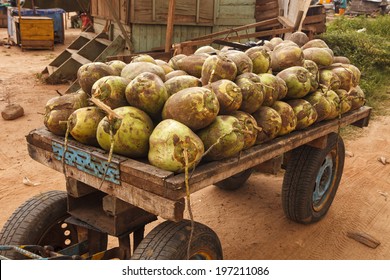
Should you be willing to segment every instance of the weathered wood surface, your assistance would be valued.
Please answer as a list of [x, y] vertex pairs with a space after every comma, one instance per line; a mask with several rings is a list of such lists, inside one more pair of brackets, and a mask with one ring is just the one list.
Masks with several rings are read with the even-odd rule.
[[[176, 174], [151, 166], [145, 159], [141, 160], [130, 159], [122, 156], [114, 155], [112, 162], [118, 164], [120, 171], [120, 185], [106, 181], [102, 183], [102, 179], [81, 171], [73, 166], [65, 165], [66, 176], [75, 179], [154, 214], [170, 220], [179, 220], [183, 218], [184, 204], [184, 199], [186, 195], [184, 174]], [[304, 130], [296, 131], [263, 144], [257, 145], [240, 153], [239, 156], [223, 160], [199, 164], [195, 170], [190, 174], [189, 182], [191, 194], [195, 192], [247, 169], [258, 165], [266, 161], [274, 158], [302, 145], [307, 144], [321, 147], [322, 137], [332, 132], [338, 132], [340, 128], [350, 124], [367, 125], [371, 110], [369, 107], [363, 107], [347, 113], [338, 119], [318, 123]], [[33, 130], [27, 137], [29, 154], [35, 160], [59, 172], [64, 172], [64, 167], [61, 161], [55, 158], [52, 148], [52, 142], [60, 143], [64, 141], [63, 137], [55, 136], [44, 128]], [[70, 139], [67, 147], [81, 150], [100, 158], [107, 158], [107, 152], [95, 147], [86, 146]]]

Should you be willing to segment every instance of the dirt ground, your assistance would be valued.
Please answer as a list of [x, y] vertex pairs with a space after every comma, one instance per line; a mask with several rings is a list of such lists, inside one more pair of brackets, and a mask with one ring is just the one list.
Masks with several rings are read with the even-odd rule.
[[[245, 186], [233, 192], [224, 191], [214, 186], [209, 187], [192, 195], [192, 206], [195, 220], [205, 224], [215, 230], [221, 240], [225, 259], [315, 260], [328, 259], [390, 259], [390, 164], [384, 165], [377, 158], [383, 156], [390, 160], [390, 116], [371, 119], [369, 127], [360, 130], [358, 138], [345, 140], [347, 154], [344, 172], [338, 193], [326, 217], [318, 223], [310, 225], [301, 225], [290, 221], [284, 216], [281, 204], [281, 186], [284, 174], [272, 175], [253, 174]], [[66, 40], [65, 45], [56, 45], [54, 50], [31, 50], [23, 52], [16, 45], [9, 48], [0, 45], [0, 111], [6, 106], [8, 99], [23, 106], [26, 114], [17, 120], [7, 121], [0, 118], [0, 228], [19, 205], [36, 194], [54, 189], [65, 190], [64, 175], [35, 162], [28, 156], [25, 136], [33, 129], [43, 126], [43, 112], [47, 100], [57, 95], [56, 90], [64, 92], [69, 85], [42, 85], [37, 78], [39, 74], [78, 34], [80, 30], [68, 29], [65, 36]], [[376, 248], [372, 249], [346, 236], [349, 231], [370, 234], [382, 243]], [[0, 39], [7, 38], [7, 29], [0, 28]], [[25, 177], [38, 186], [30, 186], [23, 183]], [[155, 225], [158, 221], [149, 226], [148, 231]]]

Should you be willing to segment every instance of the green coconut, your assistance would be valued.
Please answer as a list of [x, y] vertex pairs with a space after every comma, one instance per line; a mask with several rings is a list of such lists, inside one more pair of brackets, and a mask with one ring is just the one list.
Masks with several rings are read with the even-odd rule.
[[258, 74], [247, 72], [248, 73], [244, 73], [237, 76], [235, 80], [236, 81], [240, 80], [241, 78], [245, 78], [250, 80], [254, 82], [255, 83], [260, 83], [261, 80]]
[[[132, 106], [123, 106], [125, 107], [120, 107], [113, 110], [116, 114], [122, 117], [121, 121], [114, 127], [113, 136], [114, 145], [113, 152], [117, 154], [133, 158], [147, 157], [149, 149], [149, 138], [154, 128], [152, 120], [145, 112]], [[111, 139], [110, 134], [111, 126], [107, 116], [100, 121], [97, 129], [96, 136], [99, 144], [102, 149], [109, 151], [111, 146]]]
[[82, 90], [77, 91], [79, 92], [67, 94], [60, 96], [54, 97], [47, 101], [45, 107], [44, 124], [49, 131], [55, 134], [60, 136], [64, 136], [66, 132], [67, 128], [67, 122], [70, 115], [76, 110], [80, 108], [88, 106], [88, 95]]
[[287, 45], [285, 46], [272, 51], [271, 54], [271, 67], [273, 72], [278, 72], [290, 67], [295, 66], [302, 66], [304, 61], [303, 51], [300, 47], [291, 45]]
[[316, 122], [319, 122], [327, 118], [330, 114], [332, 110], [332, 107], [329, 101], [325, 96], [325, 95], [322, 91], [318, 90], [313, 93], [310, 94], [303, 99], [307, 100], [313, 106], [317, 113], [317, 117]]
[[331, 111], [329, 115], [325, 118], [325, 120], [329, 120], [334, 119], [340, 116], [341, 112], [341, 108], [340, 106], [341, 102], [339, 97], [336, 92], [332, 90], [329, 90], [325, 92], [325, 96], [328, 100], [331, 105]]
[[147, 54], [141, 54], [133, 56], [130, 63], [139, 62], [149, 62], [155, 64], [157, 64], [154, 58], [151, 56]]
[[352, 101], [350, 96], [346, 90], [342, 89], [339, 89], [335, 90], [335, 91], [338, 96], [339, 96], [340, 100], [340, 108], [341, 114], [343, 114], [351, 110], [352, 106]]
[[123, 69], [127, 64], [124, 62], [120, 60], [111, 60], [113, 61], [109, 61], [105, 63], [110, 66], [115, 72], [116, 77], [117, 76], [120, 76]]
[[[359, 82], [360, 78], [360, 72], [357, 67], [353, 66], [339, 65], [341, 66], [335, 67], [331, 69], [334, 74], [336, 74], [340, 81], [340, 83], [339, 88], [348, 91], [353, 87], [357, 86]], [[351, 68], [353, 67], [357, 69], [355, 69]]]
[[278, 136], [287, 134], [295, 130], [297, 123], [297, 118], [293, 109], [289, 104], [283, 101], [276, 101], [271, 107], [278, 112], [282, 119], [282, 124], [280, 129], [278, 133]]
[[245, 52], [252, 61], [253, 67], [253, 73], [259, 74], [262, 73], [266, 73], [269, 71], [270, 67], [271, 60], [270, 56], [265, 47], [261, 46], [257, 46], [247, 49]]
[[125, 90], [125, 96], [127, 101], [130, 105], [142, 110], [145, 112], [155, 120], [160, 118], [162, 109], [165, 103], [168, 98], [168, 94], [163, 82], [160, 77], [155, 74], [147, 72], [144, 72], [135, 77], [127, 86]]
[[286, 34], [286, 38], [284, 39], [290, 40], [297, 44], [297, 45], [301, 47], [305, 44], [310, 40], [307, 34], [303, 32], [299, 31], [294, 32], [289, 34]]
[[281, 100], [285, 98], [287, 94], [288, 90], [287, 84], [286, 83], [283, 79], [278, 76], [275, 76], [278, 82], [278, 96], [277, 100]]
[[204, 144], [206, 152], [204, 156], [205, 160], [209, 161], [226, 159], [237, 155], [243, 149], [244, 145], [244, 135], [242, 126], [240, 122], [237, 118], [230, 115], [218, 115], [215, 119], [210, 125], [200, 130], [197, 134], [200, 138]]
[[226, 115], [224, 114], [229, 114], [239, 109], [242, 103], [243, 96], [242, 95], [241, 88], [232, 81], [225, 79], [223, 79], [212, 83], [206, 87], [212, 90], [215, 94], [218, 100], [220, 107], [219, 114]]
[[349, 59], [347, 57], [343, 56], [334, 56], [333, 59], [333, 63], [338, 63], [349, 64], [351, 63]]
[[263, 73], [258, 75], [260, 79], [260, 84], [262, 85], [263, 89], [263, 93], [264, 97], [262, 105], [267, 106], [271, 106], [279, 97], [279, 82], [275, 75], [268, 73]]
[[127, 64], [123, 69], [120, 75], [130, 81], [132, 80], [140, 74], [145, 72], [149, 72], [158, 75], [162, 81], [165, 81], [165, 73], [163, 68], [158, 65], [155, 64], [150, 62], [134, 62]]
[[261, 144], [269, 141], [277, 137], [281, 129], [282, 123], [282, 119], [278, 112], [274, 109], [270, 107], [266, 106], [261, 106], [257, 111], [252, 114], [258, 124], [256, 125], [262, 129], [258, 132], [256, 140], [256, 144]]
[[305, 68], [300, 66], [295, 66], [285, 69], [276, 75], [285, 81], [288, 89], [286, 96], [287, 99], [292, 99], [301, 98], [307, 95], [310, 91], [312, 86], [311, 83], [311, 75], [309, 71]]
[[167, 119], [160, 122], [154, 129], [149, 138], [149, 146], [148, 159], [151, 164], [156, 167], [169, 171], [180, 173], [184, 171], [186, 167], [190, 170], [196, 166], [200, 161], [204, 153], [204, 145], [201, 139], [189, 128], [183, 124], [173, 119]]
[[312, 107], [311, 103], [306, 100], [302, 99], [293, 99], [295, 100], [290, 100], [286, 101], [292, 108], [294, 112], [297, 119], [297, 123], [295, 128], [296, 130], [300, 130], [308, 127], [314, 123], [316, 122], [318, 116], [317, 112], [313, 106]]
[[116, 75], [117, 72], [111, 67], [105, 63], [101, 62], [92, 62], [83, 65], [78, 69], [77, 74], [78, 82], [82, 90], [89, 96], [91, 96], [91, 90], [94, 83], [101, 78], [105, 76], [112, 76]]
[[166, 62], [166, 61], [158, 59], [155, 59], [156, 64], [162, 68], [164, 70], [165, 74], [166, 75], [171, 72], [175, 70]]
[[167, 80], [164, 84], [168, 94], [170, 96], [179, 91], [186, 88], [194, 87], [198, 87], [202, 86], [200, 79], [196, 77], [189, 75], [182, 75], [180, 76], [172, 77], [171, 79]]
[[99, 123], [105, 116], [105, 112], [99, 108], [92, 106], [80, 108], [76, 110], [70, 115], [68, 119], [69, 123], [69, 132], [72, 137], [77, 141], [87, 145], [98, 146], [98, 143], [96, 137], [97, 128]]
[[279, 44], [283, 42], [284, 40], [282, 38], [278, 37], [275, 37], [271, 38], [268, 42], [268, 47], [272, 48], [270, 49], [272, 50]]
[[255, 145], [258, 131], [259, 129], [257, 125], [257, 123], [255, 119], [252, 115], [242, 111], [236, 111], [231, 113], [231, 115], [237, 118], [240, 122], [242, 126], [244, 135], [244, 145], [243, 150], [245, 150]]
[[254, 82], [249, 78], [244, 77], [240, 75], [240, 78], [236, 79], [235, 82], [237, 85], [241, 90], [242, 96], [242, 100], [241, 105], [239, 108], [239, 110], [246, 112], [251, 114], [252, 113], [256, 111], [262, 104], [264, 99], [264, 93], [263, 86], [259, 83]]
[[170, 66], [175, 70], [179, 70], [177, 64], [177, 62], [181, 59], [186, 57], [186, 55], [182, 54], [178, 54], [174, 56], [168, 61], [169, 66]]
[[330, 49], [313, 47], [311, 48], [307, 48], [303, 50], [303, 54], [305, 59], [314, 61], [318, 66], [330, 66], [333, 62], [333, 57], [332, 53]]
[[365, 104], [366, 101], [364, 92], [363, 91], [360, 86], [355, 86], [357, 87], [353, 87], [348, 93], [351, 99], [351, 110], [353, 110], [357, 109], [361, 107]]
[[209, 56], [211, 56], [206, 53], [201, 53], [197, 54], [192, 54], [188, 56], [184, 57], [176, 62], [176, 69], [184, 71], [190, 75], [200, 78], [202, 74], [202, 68], [204, 63]]
[[288, 46], [299, 47], [295, 42], [288, 40], [284, 40], [284, 41], [280, 43], [273, 48], [273, 51], [277, 51], [279, 49], [284, 48]]
[[329, 47], [325, 41], [321, 39], [313, 39], [309, 41], [302, 46], [302, 49], [313, 48], [313, 47], [322, 48], [329, 48]]
[[308, 60], [305, 59], [303, 67], [307, 69], [310, 73], [311, 74], [310, 78], [311, 84], [311, 88], [309, 92], [313, 92], [317, 90], [319, 86], [319, 69], [317, 65], [314, 61]]
[[211, 46], [202, 46], [198, 48], [197, 48], [195, 52], [193, 53], [196, 54], [205, 53], [209, 54], [213, 54], [217, 52], [217, 50]]
[[234, 81], [237, 75], [237, 67], [235, 63], [224, 54], [221, 53], [217, 55], [212, 55], [207, 58], [204, 63], [202, 68], [201, 75], [201, 79], [203, 86], [208, 84], [222, 79], [226, 79]]
[[92, 97], [96, 98], [100, 100], [112, 109], [128, 105], [125, 94], [126, 87], [129, 81], [124, 78], [119, 76], [105, 76], [96, 81], [92, 87], [91, 92]]
[[240, 74], [249, 72], [249, 73], [253, 72], [253, 63], [250, 57], [245, 53], [241, 51], [235, 50], [229, 50], [224, 53], [224, 54], [236, 64], [237, 70], [237, 75], [241, 75]]
[[319, 82], [321, 87], [325, 87], [326, 89], [333, 90], [339, 89], [341, 84], [340, 80], [338, 76], [333, 70], [329, 69], [321, 69], [319, 72]]
[[173, 71], [166, 74], [165, 77], [165, 81], [167, 81], [172, 78], [175, 77], [180, 76], [187, 75], [189, 74], [182, 70], [173, 70]]
[[219, 112], [220, 106], [215, 93], [208, 89], [203, 87], [192, 87], [181, 90], [170, 96], [163, 107], [162, 114], [162, 119], [174, 119], [189, 127], [191, 130], [196, 131], [210, 125], [215, 119]]

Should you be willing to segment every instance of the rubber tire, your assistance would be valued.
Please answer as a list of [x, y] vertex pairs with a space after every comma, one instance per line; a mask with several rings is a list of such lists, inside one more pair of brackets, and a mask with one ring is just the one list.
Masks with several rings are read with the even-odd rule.
[[[67, 211], [67, 192], [54, 190], [39, 194], [31, 198], [25, 202], [18, 208], [15, 211], [7, 221], [0, 233], [0, 244], [7, 245], [40, 245], [42, 246], [49, 245], [53, 247], [56, 252], [77, 243], [78, 239], [77, 227], [73, 225], [64, 222], [64, 220], [70, 216]], [[12, 259], [27, 259], [22, 255], [12, 251], [0, 252], [5, 256]], [[106, 249], [106, 244], [103, 237], [102, 250]], [[107, 234], [105, 238], [107, 243]]]
[[[304, 145], [292, 151], [291, 156], [287, 165], [282, 188], [282, 205], [286, 217], [298, 223], [307, 224], [315, 223], [323, 218], [329, 210], [335, 196], [342, 176], [345, 157], [345, 149], [342, 137], [335, 133], [329, 133], [327, 141], [327, 145], [325, 149], [320, 149]], [[323, 164], [328, 166], [329, 161], [332, 163], [330, 180], [318, 203], [314, 202], [313, 194], [317, 192], [315, 188], [317, 176], [325, 174], [321, 169]]]
[[255, 168], [250, 168], [248, 169], [243, 171], [219, 182], [215, 183], [215, 185], [221, 189], [227, 190], [231, 190], [232, 191], [241, 188], [249, 178], [253, 172]]
[[[141, 242], [135, 250], [131, 258], [133, 260], [187, 260], [187, 255], [188, 243], [190, 238], [191, 224], [190, 220], [183, 220], [179, 222], [167, 221], [160, 224], [151, 231]], [[215, 232], [208, 227], [200, 223], [194, 222], [194, 231], [191, 243], [190, 254], [190, 259], [202, 259], [223, 260], [223, 255], [220, 241]]]

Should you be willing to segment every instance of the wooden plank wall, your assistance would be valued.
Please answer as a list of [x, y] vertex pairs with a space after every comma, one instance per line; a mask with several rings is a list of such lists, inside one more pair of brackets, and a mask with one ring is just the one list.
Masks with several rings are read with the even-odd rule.
[[[175, 7], [175, 24], [190, 24], [213, 25], [214, 13], [214, 1], [204, 0], [177, 0]], [[133, 0], [134, 4], [131, 8], [132, 10], [131, 14], [135, 16], [129, 19], [131, 23], [141, 23], [150, 24], [157, 23], [159, 24], [166, 23], [168, 11], [168, 1], [160, 0]]]
[[[107, 2], [104, 0], [91, 0], [91, 13], [93, 17], [107, 20], [111, 20], [115, 21], [109, 10], [105, 2]], [[112, 3], [115, 8], [117, 15], [122, 23], [126, 23], [129, 15], [128, 6], [128, 0], [111, 0]]]
[[[166, 25], [160, 25], [138, 24], [132, 24], [132, 40], [134, 48], [136, 52], [148, 51], [152, 50], [156, 48], [163, 48], [165, 44]], [[212, 27], [204, 26], [197, 26], [179, 25], [174, 26], [173, 39], [173, 43], [177, 43], [185, 41], [211, 33]]]
[[280, 15], [279, 14], [279, 5], [278, 0], [256, 0], [255, 14], [256, 20], [257, 22], [270, 19], [275, 18]]
[[249, 24], [255, 22], [255, 8], [256, 0], [239, 0], [241, 1], [233, 0], [217, 0], [216, 4], [217, 10], [215, 26], [239, 26]]

